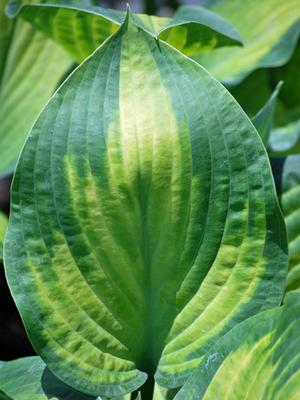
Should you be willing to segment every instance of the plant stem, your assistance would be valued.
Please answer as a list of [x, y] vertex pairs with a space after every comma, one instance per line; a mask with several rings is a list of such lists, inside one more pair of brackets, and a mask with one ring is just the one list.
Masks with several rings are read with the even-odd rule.
[[155, 382], [153, 376], [150, 376], [141, 388], [131, 394], [131, 400], [135, 400], [136, 399], [139, 392], [140, 392], [142, 400], [151, 400], [153, 399], [154, 387]]
[[153, 376], [149, 376], [147, 380], [141, 388], [141, 396], [142, 400], [152, 400], [153, 396], [154, 388], [154, 384], [155, 382]]

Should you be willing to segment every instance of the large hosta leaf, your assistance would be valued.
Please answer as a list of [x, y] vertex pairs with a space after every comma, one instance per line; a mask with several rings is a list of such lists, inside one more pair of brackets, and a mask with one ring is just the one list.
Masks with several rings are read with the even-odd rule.
[[187, 382], [175, 398], [177, 400], [214, 400], [218, 399], [239, 400], [295, 400], [300, 399], [300, 297], [298, 293], [291, 293], [286, 296], [285, 306], [260, 313], [237, 326], [223, 338], [208, 353], [203, 360], [197, 372]]
[[289, 247], [289, 270], [286, 288], [287, 291], [292, 290], [300, 290], [300, 155], [295, 156], [290, 156], [286, 158], [283, 170], [282, 179], [282, 189], [281, 202], [287, 228]]
[[282, 65], [291, 57], [299, 35], [300, 25], [300, 13], [299, 0], [253, 0], [249, 1], [241, 0], [216, 0], [207, 3], [211, 10], [218, 13], [230, 22], [242, 36], [244, 45], [243, 48], [218, 49], [200, 56], [198, 60], [216, 77], [224, 82], [232, 84], [240, 81], [248, 74], [255, 69], [263, 67]]
[[[77, 61], [82, 61], [89, 55], [109, 36], [116, 31], [125, 18], [126, 13], [100, 7], [82, 7], [33, 5], [26, 5], [18, 8], [13, 1], [8, 9], [10, 16], [17, 15], [29, 22], [35, 27], [64, 47]], [[136, 24], [156, 36], [168, 42], [187, 55], [200, 53], [205, 50], [223, 46], [240, 45], [242, 40], [236, 30], [223, 18], [203, 8], [196, 9], [188, 8], [177, 14], [172, 21], [168, 18], [138, 14], [133, 15]]]
[[57, 379], [49, 370], [43, 361], [38, 357], [30, 357], [7, 362], [0, 362], [0, 392], [9, 399], [16, 400], [45, 400], [49, 399], [56, 400], [100, 400], [102, 399], [86, 395], [78, 392]]
[[32, 129], [20, 159], [13, 183], [11, 218], [6, 238], [5, 259], [8, 282], [34, 347], [58, 377], [78, 390], [91, 394], [111, 396], [134, 390], [155, 373], [157, 381], [163, 386], [179, 387], [199, 363], [208, 348], [237, 323], [261, 310], [278, 304], [282, 298], [287, 262], [285, 229], [278, 205], [266, 152], [254, 127], [230, 94], [200, 66], [163, 42], [159, 42], [128, 19], [122, 28], [77, 69], [52, 98]]
[[[23, 143], [38, 114], [56, 87], [63, 74], [71, 65], [70, 57], [52, 41], [46, 38], [42, 33], [37, 31], [27, 23], [22, 20], [11, 26], [8, 34], [7, 24], [11, 24], [4, 15], [4, 7], [7, 2], [6, 0], [0, 0], [0, 42], [1, 46], [0, 61], [0, 147], [1, 156], [0, 161], [0, 178], [12, 172]], [[6, 43], [4, 47], [2, 38], [5, 34]]]

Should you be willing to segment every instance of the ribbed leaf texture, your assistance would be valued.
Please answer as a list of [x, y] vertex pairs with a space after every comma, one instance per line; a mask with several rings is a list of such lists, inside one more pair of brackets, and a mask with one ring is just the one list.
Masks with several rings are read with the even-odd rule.
[[253, 0], [249, 1], [239, 0], [215, 0], [207, 2], [209, 9], [220, 15], [230, 22], [240, 34], [243, 40], [244, 48], [217, 49], [202, 55], [197, 60], [209, 70], [215, 77], [224, 82], [230, 84], [235, 84], [239, 82], [252, 71], [259, 68], [280, 66], [287, 62], [292, 55], [299, 36], [300, 26], [300, 9], [298, 0]]
[[[60, 45], [70, 53], [75, 60], [82, 61], [89, 55], [107, 38], [118, 29], [126, 17], [124, 12], [98, 7], [78, 7], [48, 5], [26, 5], [22, 7], [16, 7], [13, 1], [7, 9], [11, 15], [17, 14]], [[155, 36], [171, 44], [185, 54], [191, 56], [216, 47], [229, 46], [240, 46], [242, 40], [239, 34], [226, 20], [205, 8], [200, 7], [195, 10], [186, 8], [176, 14], [174, 19], [138, 14], [132, 16], [136, 24]]]
[[[70, 57], [52, 41], [22, 20], [12, 22], [3, 14], [8, 0], [0, 0], [0, 122], [0, 146], [1, 150], [0, 167], [0, 178], [13, 172], [17, 159], [25, 139], [40, 111], [57, 86], [61, 78], [72, 65]], [[34, 2], [33, 0], [27, 2]]]
[[180, 387], [199, 364], [206, 351], [233, 326], [259, 311], [280, 304], [286, 275], [287, 249], [285, 228], [279, 208], [266, 152], [254, 127], [231, 95], [206, 70], [165, 43], [158, 41], [142, 29], [128, 16], [121, 28], [73, 73], [54, 95], [32, 129], [19, 161], [12, 188], [12, 206], [5, 251], [6, 272], [9, 284], [33, 345], [54, 374], [71, 386], [88, 394], [114, 396], [133, 391], [154, 375], [160, 385], [170, 387]]
[[266, 311], [245, 321], [236, 327], [223, 338], [208, 353], [203, 360], [199, 369], [186, 383], [175, 398], [175, 400], [214, 400], [218, 399], [227, 400], [297, 400], [300, 396], [300, 385], [299, 381], [300, 373], [300, 340], [299, 336], [300, 326], [300, 297], [298, 293], [291, 293], [286, 296], [284, 306]]
[[287, 157], [284, 164], [282, 178], [282, 189], [281, 202], [287, 228], [289, 248], [289, 270], [286, 287], [286, 291], [295, 290], [300, 290], [300, 156], [298, 155]]

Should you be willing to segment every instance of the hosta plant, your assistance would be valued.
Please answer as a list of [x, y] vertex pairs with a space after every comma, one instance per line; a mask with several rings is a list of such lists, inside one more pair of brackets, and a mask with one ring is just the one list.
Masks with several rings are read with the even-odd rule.
[[[300, 392], [298, 360], [299, 314], [299, 293], [287, 293], [282, 303], [284, 291], [299, 289], [298, 267], [299, 253], [298, 156], [287, 157], [281, 181], [283, 191], [279, 198], [287, 226], [290, 250], [289, 273], [287, 281], [287, 241], [284, 220], [279, 207], [265, 144], [271, 156], [274, 137], [279, 138], [277, 120], [297, 116], [297, 104], [290, 113], [286, 105], [298, 102], [297, 95], [288, 96], [293, 86], [286, 78], [297, 59], [297, 51], [291, 59], [299, 33], [299, 8], [296, 1], [271, 0], [250, 2], [217, 0], [210, 3], [209, 10], [198, 6], [179, 8], [173, 19], [127, 13], [79, 4], [8, 4], [7, 13], [17, 17], [54, 46], [61, 46], [71, 59], [81, 64], [53, 95], [31, 129], [20, 157], [13, 181], [11, 215], [5, 243], [5, 266], [8, 283], [31, 341], [39, 356], [0, 364], [0, 399], [18, 400], [37, 399], [136, 399], [149, 400], [188, 399], [296, 399]], [[208, 68], [213, 75], [229, 86], [232, 92], [252, 118], [252, 122], [225, 88], [196, 61]], [[290, 60], [290, 65], [272, 71], [272, 86], [268, 82], [269, 67], [274, 68]], [[255, 97], [248, 96], [249, 82], [255, 82]], [[279, 80], [287, 80], [285, 87]]]
[[77, 68], [52, 97], [30, 132], [18, 163], [12, 188], [12, 207], [5, 247], [5, 264], [8, 283], [34, 347], [52, 373], [69, 387], [88, 395], [106, 397], [122, 396], [140, 390], [142, 399], [152, 399], [155, 380], [162, 387], [178, 389], [197, 368], [209, 348], [239, 323], [261, 311], [280, 304], [285, 281], [287, 257], [285, 228], [276, 195], [266, 151], [256, 130], [237, 102], [204, 68], [149, 32], [128, 13], [120, 28]]

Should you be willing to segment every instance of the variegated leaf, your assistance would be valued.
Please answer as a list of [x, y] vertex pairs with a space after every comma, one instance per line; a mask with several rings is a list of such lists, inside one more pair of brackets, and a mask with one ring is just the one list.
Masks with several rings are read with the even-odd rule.
[[198, 370], [186, 383], [175, 398], [177, 400], [214, 400], [218, 399], [227, 400], [298, 400], [300, 395], [300, 296], [297, 292], [286, 295], [284, 306], [258, 314], [237, 326], [223, 338], [208, 353], [203, 360]]
[[281, 303], [286, 272], [287, 256], [285, 227], [279, 208], [266, 152], [254, 127], [231, 95], [206, 70], [165, 43], [158, 41], [127, 17], [122, 27], [76, 70], [54, 95], [32, 129], [20, 158], [12, 189], [12, 209], [5, 249], [5, 264], [8, 282], [33, 345], [53, 373], [77, 390], [94, 395], [115, 396], [136, 390], [149, 378], [150, 386], [154, 375], [160, 385], [170, 387], [179, 387], [195, 369], [208, 349], [233, 326], [259, 311]]
[[[8, 9], [10, 16], [17, 15], [29, 22], [36, 28], [58, 43], [64, 48], [78, 61], [82, 61], [89, 55], [107, 38], [118, 29], [119, 25], [124, 21], [126, 13], [100, 7], [83, 7], [32, 5], [26, 5], [22, 7], [16, 7], [13, 1]], [[187, 55], [198, 54], [205, 50], [223, 46], [241, 45], [242, 39], [236, 30], [223, 18], [203, 8], [195, 9], [185, 9], [177, 14], [173, 20], [166, 18], [141, 14], [134, 14], [133, 18], [136, 24], [153, 35], [169, 43]]]
[[286, 287], [286, 291], [293, 290], [300, 290], [300, 156], [298, 155], [287, 157], [284, 164], [282, 176], [282, 189], [281, 202], [287, 228], [289, 247], [289, 270]]
[[203, 54], [196, 59], [209, 70], [215, 77], [227, 84], [235, 84], [239, 82], [253, 70], [264, 67], [273, 67], [285, 64], [292, 55], [299, 36], [300, 26], [300, 13], [299, 0], [246, 0], [213, 0], [207, 2], [209, 9], [220, 15], [230, 22], [240, 34], [243, 39], [244, 47], [218, 49]]
[[15, 164], [24, 141], [36, 118], [62, 77], [71, 66], [72, 62], [69, 56], [52, 41], [46, 38], [42, 33], [37, 31], [26, 22], [20, 20], [13, 24], [4, 14], [4, 10], [7, 0], [0, 0], [0, 74], [0, 146], [1, 150], [0, 167], [0, 178], [13, 172]]

